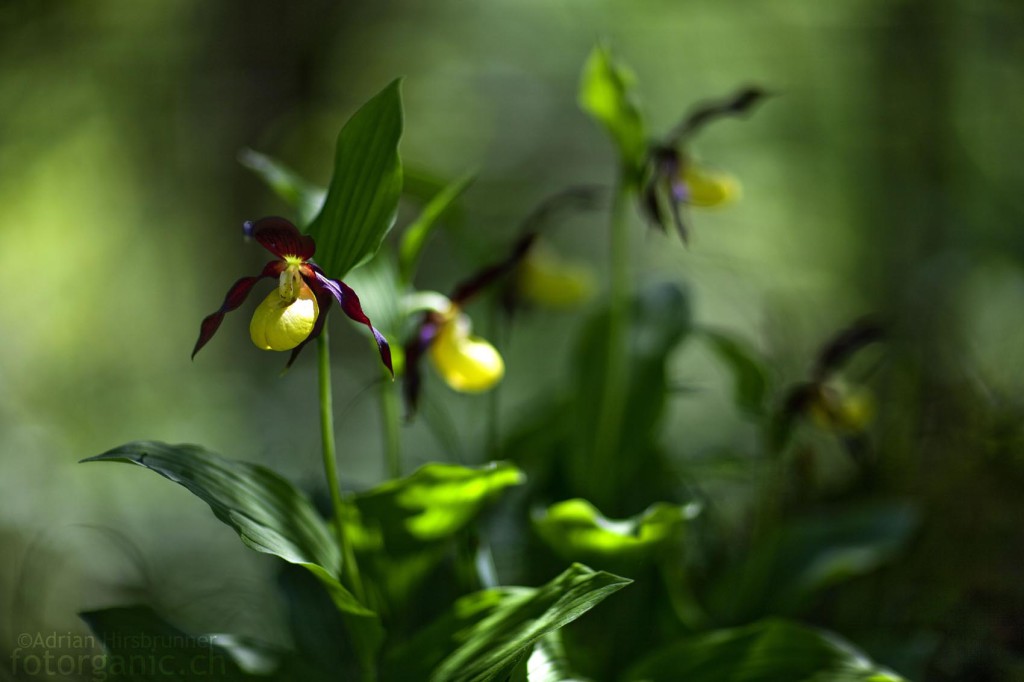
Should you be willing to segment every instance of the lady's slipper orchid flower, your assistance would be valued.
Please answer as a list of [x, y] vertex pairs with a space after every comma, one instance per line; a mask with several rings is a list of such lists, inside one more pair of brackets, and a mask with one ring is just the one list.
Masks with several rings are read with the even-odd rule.
[[462, 310], [463, 305], [484, 289], [514, 272], [531, 248], [538, 236], [536, 232], [527, 232], [515, 244], [511, 252], [505, 259], [484, 268], [456, 286], [450, 298], [435, 293], [433, 303], [427, 306], [413, 335], [405, 346], [405, 362], [404, 395], [409, 418], [416, 412], [422, 380], [419, 363], [423, 357], [429, 356], [439, 374], [452, 389], [462, 392], [482, 392], [492, 388], [504, 377], [504, 363], [497, 349], [487, 341], [471, 334], [471, 323]]
[[864, 317], [834, 336], [820, 350], [810, 380], [794, 386], [788, 391], [776, 424], [776, 445], [781, 447], [786, 441], [795, 421], [801, 418], [810, 418], [816, 425], [843, 438], [854, 455], [864, 449], [860, 439], [874, 417], [874, 402], [870, 391], [865, 386], [849, 386], [841, 379], [839, 372], [855, 353], [866, 346], [883, 339], [885, 330], [877, 321]]
[[484, 339], [471, 335], [471, 321], [458, 306], [452, 304], [445, 312], [436, 313], [432, 325], [436, 331], [429, 346], [429, 356], [435, 367], [451, 388], [460, 392], [471, 393], [484, 392], [495, 386], [504, 377], [504, 362], [496, 348]]
[[243, 224], [245, 233], [278, 258], [266, 264], [258, 276], [241, 278], [230, 288], [221, 307], [202, 321], [199, 337], [192, 353], [193, 357], [213, 336], [227, 313], [238, 308], [246, 299], [256, 283], [265, 278], [277, 278], [277, 286], [255, 310], [250, 325], [250, 335], [254, 344], [262, 350], [292, 351], [286, 367], [291, 365], [306, 344], [321, 334], [332, 299], [337, 301], [342, 310], [349, 318], [366, 326], [374, 337], [383, 363], [391, 372], [392, 368], [390, 349], [384, 336], [374, 328], [362, 310], [357, 294], [340, 280], [330, 279], [312, 260], [316, 245], [312, 237], [301, 234], [293, 224], [283, 218], [269, 217]]
[[692, 136], [712, 120], [725, 116], [743, 114], [766, 95], [757, 88], [748, 88], [727, 100], [700, 106], [681, 123], [665, 142], [652, 145], [648, 152], [648, 168], [641, 194], [641, 208], [651, 224], [666, 232], [670, 219], [683, 241], [688, 242], [688, 231], [681, 212], [681, 206], [694, 206], [704, 208], [723, 206], [739, 197], [739, 182], [728, 174], [709, 170], [696, 163], [684, 150]]
[[651, 176], [644, 188], [642, 206], [650, 222], [664, 232], [666, 228], [665, 205], [671, 216], [671, 220], [684, 243], [688, 241], [688, 231], [680, 209], [683, 205], [703, 208], [713, 208], [726, 205], [738, 198], [740, 189], [738, 181], [731, 175], [706, 169], [698, 165], [675, 149], [668, 147], [653, 147], [649, 153], [651, 158]]
[[[524, 221], [520, 229], [520, 235], [505, 258], [482, 269], [457, 285], [449, 298], [437, 293], [421, 292], [416, 310], [425, 310], [414, 333], [404, 347], [404, 395], [409, 418], [416, 412], [422, 380], [419, 361], [428, 356], [439, 374], [453, 390], [471, 393], [482, 392], [493, 388], [504, 376], [504, 363], [498, 350], [487, 341], [471, 334], [471, 322], [462, 307], [478, 293], [503, 281], [509, 284], [501, 294], [501, 301], [509, 315], [522, 304], [522, 299], [533, 295], [558, 305], [569, 305], [588, 295], [593, 285], [588, 272], [577, 267], [561, 274], [551, 271], [555, 263], [552, 257], [536, 247], [542, 226], [560, 211], [593, 207], [603, 194], [596, 187], [578, 186], [556, 193], [539, 204]], [[562, 287], [564, 291], [552, 291], [551, 286]]]
[[874, 400], [871, 392], [864, 386], [851, 387], [840, 381], [831, 381], [816, 387], [816, 393], [809, 402], [807, 409], [812, 419], [820, 428], [842, 435], [862, 433], [873, 419], [875, 410]]

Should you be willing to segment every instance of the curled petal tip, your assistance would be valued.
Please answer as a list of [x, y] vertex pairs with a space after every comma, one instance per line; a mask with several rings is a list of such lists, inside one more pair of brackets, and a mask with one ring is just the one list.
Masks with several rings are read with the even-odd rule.
[[345, 315], [354, 321], [366, 326], [374, 337], [383, 364], [394, 377], [390, 348], [386, 339], [373, 325], [362, 309], [358, 296], [354, 290], [342, 281], [329, 278], [317, 266], [312, 266], [314, 289], [318, 289], [328, 292], [338, 303]]

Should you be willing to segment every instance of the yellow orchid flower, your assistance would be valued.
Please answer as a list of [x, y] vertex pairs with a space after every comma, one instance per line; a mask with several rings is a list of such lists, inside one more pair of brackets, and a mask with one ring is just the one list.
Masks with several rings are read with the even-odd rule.
[[744, 115], [768, 94], [755, 86], [741, 90], [729, 98], [700, 105], [687, 116], [664, 140], [651, 145], [647, 153], [647, 166], [640, 196], [642, 210], [651, 224], [665, 232], [669, 223], [673, 223], [684, 242], [688, 241], [688, 231], [684, 221], [681, 206], [708, 208], [727, 205], [739, 197], [740, 184], [733, 176], [705, 168], [696, 162], [686, 150], [695, 134], [711, 122], [724, 117]]
[[306, 344], [322, 332], [325, 317], [332, 300], [336, 300], [344, 313], [351, 319], [366, 326], [375, 338], [382, 362], [392, 372], [390, 348], [385, 338], [373, 326], [363, 311], [357, 294], [342, 281], [330, 278], [311, 260], [316, 249], [312, 237], [302, 234], [292, 223], [282, 218], [270, 217], [244, 224], [245, 233], [278, 258], [265, 265], [259, 276], [241, 278], [229, 290], [221, 307], [202, 321], [199, 337], [192, 353], [193, 357], [213, 337], [227, 313], [240, 307], [255, 286], [261, 279], [277, 277], [278, 285], [256, 309], [250, 324], [250, 335], [254, 344], [262, 350], [293, 351], [286, 366], [291, 365]]
[[578, 305], [592, 296], [596, 288], [595, 277], [590, 269], [578, 264], [565, 261], [550, 249], [537, 244], [528, 253], [517, 270], [516, 279], [517, 292], [525, 298], [544, 306], [554, 308], [569, 308]]
[[486, 391], [492, 388], [503, 378], [505, 370], [503, 359], [495, 347], [484, 339], [471, 335], [471, 324], [469, 318], [453, 305], [448, 312], [443, 315], [435, 337], [429, 348], [430, 357], [437, 371], [451, 388], [460, 392], [475, 393]]

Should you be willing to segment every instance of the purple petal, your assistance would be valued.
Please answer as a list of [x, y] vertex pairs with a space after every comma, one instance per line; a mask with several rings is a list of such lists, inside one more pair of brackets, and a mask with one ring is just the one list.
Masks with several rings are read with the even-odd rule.
[[669, 201], [670, 209], [674, 224], [680, 237], [684, 244], [688, 245], [688, 232], [685, 221], [683, 219], [679, 201]]
[[422, 359], [437, 335], [439, 329], [435, 314], [427, 311], [423, 316], [414, 335], [407, 342], [405, 346], [405, 365], [403, 381], [403, 396], [406, 408], [406, 420], [411, 420], [418, 409], [419, 398], [422, 382], [422, 375], [420, 365]]
[[318, 287], [327, 290], [338, 302], [342, 310], [350, 319], [366, 326], [374, 337], [382, 361], [394, 378], [390, 349], [387, 341], [383, 335], [373, 327], [372, 323], [363, 311], [358, 297], [354, 290], [339, 280], [328, 278], [317, 266], [311, 266], [314, 273], [315, 282], [310, 283], [315, 292]]
[[689, 189], [686, 183], [680, 179], [675, 178], [670, 181], [669, 185], [671, 198], [675, 203], [684, 203], [688, 202], [690, 195]]
[[304, 261], [313, 257], [315, 250], [315, 243], [312, 237], [303, 234], [288, 220], [278, 217], [268, 217], [252, 222], [245, 222], [244, 229], [246, 235], [252, 237], [266, 249], [280, 258], [297, 257]]
[[641, 209], [650, 224], [663, 233], [667, 233], [663, 212], [659, 196], [659, 192], [657, 184], [653, 180], [644, 187], [641, 195], [640, 204]]
[[870, 316], [866, 316], [857, 320], [849, 326], [839, 332], [825, 344], [819, 353], [813, 372], [813, 376], [816, 381], [824, 381], [829, 375], [837, 370], [862, 348], [875, 342], [883, 340], [885, 336], [885, 329], [881, 321]]
[[748, 87], [743, 89], [726, 99], [710, 102], [701, 103], [679, 124], [670, 136], [670, 140], [677, 143], [693, 135], [709, 123], [717, 119], [728, 116], [738, 116], [746, 114], [757, 104], [770, 94], [757, 87]]
[[221, 307], [215, 312], [209, 315], [202, 321], [199, 337], [192, 353], [193, 358], [204, 345], [211, 339], [218, 329], [226, 313], [236, 309], [245, 301], [255, 284], [261, 279], [278, 276], [281, 270], [282, 264], [278, 260], [266, 264], [260, 276], [243, 278], [234, 283], [228, 292]]
[[517, 240], [510, 254], [505, 259], [485, 267], [457, 285], [449, 299], [456, 305], [460, 305], [474, 296], [480, 291], [511, 272], [516, 268], [528, 252], [538, 236], [538, 232], [528, 232]]

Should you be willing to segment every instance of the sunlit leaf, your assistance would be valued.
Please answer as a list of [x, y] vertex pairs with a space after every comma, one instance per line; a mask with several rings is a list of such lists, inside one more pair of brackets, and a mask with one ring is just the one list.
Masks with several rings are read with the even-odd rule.
[[317, 242], [316, 260], [331, 277], [342, 278], [353, 268], [369, 260], [377, 251], [382, 241], [394, 223], [402, 185], [402, 168], [397, 149], [404, 125], [399, 80], [395, 80], [354, 114], [341, 131], [337, 141], [334, 169], [323, 207], [308, 230]]
[[724, 621], [740, 623], [765, 615], [786, 615], [796, 613], [815, 592], [843, 581], [872, 571], [894, 558], [911, 536], [917, 524], [917, 512], [907, 504], [874, 504], [829, 514], [821, 514], [794, 521], [761, 540], [730, 569], [722, 574], [711, 592], [711, 603]]
[[476, 176], [466, 175], [446, 186], [425, 205], [415, 221], [407, 227], [400, 243], [399, 253], [400, 269], [403, 280], [407, 282], [411, 280], [424, 245], [440, 218], [472, 183]]
[[323, 206], [326, 195], [326, 190], [307, 181], [290, 168], [274, 158], [251, 149], [244, 149], [239, 156], [239, 161], [258, 176], [283, 200], [296, 211], [299, 225], [308, 226]]
[[635, 78], [628, 68], [616, 61], [608, 48], [599, 45], [592, 50], [584, 66], [579, 91], [579, 103], [581, 108], [601, 124], [611, 136], [617, 147], [623, 168], [634, 174], [642, 167], [646, 151], [646, 136], [645, 125], [632, 88]]
[[534, 517], [534, 526], [538, 534], [557, 554], [569, 560], [607, 559], [630, 560], [649, 558], [668, 543], [680, 540], [686, 521], [699, 511], [697, 507], [656, 503], [639, 515], [623, 520], [612, 520], [605, 517], [590, 503], [582, 499], [572, 499], [555, 504]]
[[766, 411], [766, 401], [768, 393], [768, 374], [763, 363], [752, 350], [740, 341], [722, 332], [704, 328], [699, 331], [701, 336], [708, 341], [710, 347], [715, 354], [730, 371], [733, 379], [733, 399], [737, 407], [749, 416], [757, 418], [762, 417]]
[[648, 682], [676, 682], [680, 680], [699, 680], [703, 682], [820, 682], [899, 682], [902, 678], [874, 664], [862, 654], [833, 634], [782, 620], [770, 620], [740, 628], [718, 631], [682, 640], [653, 654], [633, 668], [627, 679]]
[[389, 629], [407, 627], [426, 613], [431, 620], [452, 600], [480, 587], [478, 580], [459, 573], [464, 570], [476, 575], [471, 561], [465, 568], [465, 558], [458, 555], [457, 547], [475, 533], [475, 520], [507, 488], [521, 484], [526, 479], [518, 469], [506, 463], [493, 463], [479, 468], [447, 464], [427, 464], [405, 478], [388, 481], [373, 489], [355, 495], [353, 499], [353, 517], [348, 525], [349, 535], [358, 554], [358, 563], [374, 596], [373, 602], [387, 619]]
[[321, 580], [337, 606], [358, 625], [359, 636], [363, 638], [361, 655], [368, 657], [383, 635], [375, 613], [364, 606], [339, 581], [342, 565], [341, 554], [328, 526], [318, 514], [309, 499], [286, 480], [265, 467], [224, 458], [195, 445], [170, 445], [157, 442], [137, 441], [83, 461], [115, 461], [139, 464], [184, 487], [208, 504], [218, 519], [234, 529], [245, 544], [256, 551], [273, 555], [306, 568]]
[[480, 682], [503, 679], [531, 650], [538, 641], [581, 616], [608, 596], [632, 581], [575, 564], [551, 582], [538, 588], [499, 588], [469, 595], [457, 601], [451, 611], [416, 638], [393, 652], [385, 666], [384, 680], [430, 680], [434, 682]]
[[392, 550], [444, 538], [456, 532], [472, 520], [483, 506], [494, 499], [505, 488], [522, 484], [525, 479], [521, 471], [508, 463], [493, 463], [479, 467], [435, 463], [425, 465], [407, 477], [389, 481], [371, 490], [355, 496], [354, 503], [361, 515], [363, 524], [371, 524]]
[[562, 630], [558, 630], [543, 637], [535, 644], [528, 658], [518, 664], [512, 676], [513, 681], [517, 676], [525, 682], [590, 682], [572, 671], [568, 661], [561, 635]]

